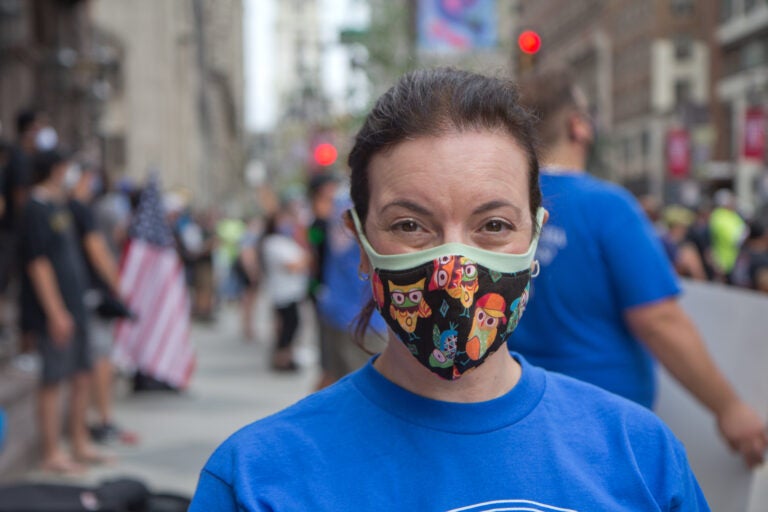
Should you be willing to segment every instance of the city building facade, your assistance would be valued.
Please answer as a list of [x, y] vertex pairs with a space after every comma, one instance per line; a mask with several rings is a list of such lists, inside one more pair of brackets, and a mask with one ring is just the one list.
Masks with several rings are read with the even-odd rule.
[[99, 127], [106, 141], [104, 159], [111, 172], [143, 182], [150, 172], [157, 171], [165, 189], [185, 189], [196, 207], [203, 208], [223, 204], [239, 195], [244, 181], [244, 166], [242, 5], [240, 0], [183, 0], [122, 2], [110, 0], [92, 0], [93, 21], [102, 37], [121, 47], [120, 73], [110, 91]]
[[721, 108], [720, 117], [723, 127], [723, 135], [718, 148], [718, 157], [729, 164], [723, 166], [725, 172], [733, 177], [734, 185], [742, 206], [746, 209], [758, 208], [768, 202], [768, 146], [766, 139], [768, 112], [768, 0], [721, 0], [717, 28], [715, 35], [721, 62], [716, 85], [716, 96]]
[[99, 115], [104, 101], [104, 82], [102, 78], [112, 64], [109, 49], [100, 46], [94, 37], [90, 21], [88, 1], [53, 0], [49, 1], [0, 0], [0, 122], [3, 128], [2, 137], [8, 140], [16, 138], [15, 118], [22, 109], [34, 108], [44, 112], [49, 121], [57, 130], [60, 142], [72, 149], [95, 148], [98, 144], [95, 121]]
[[[743, 206], [754, 203], [754, 191], [742, 186], [737, 168], [738, 154], [735, 150], [749, 96], [758, 103], [756, 90], [765, 91], [766, 26], [761, 14], [768, 6], [766, 1], [734, 0], [719, 2], [684, 0], [638, 2], [630, 0], [572, 2], [565, 0], [520, 0], [517, 31], [529, 28], [541, 33], [542, 48], [535, 58], [534, 66], [567, 65], [574, 69], [589, 98], [599, 135], [600, 164], [597, 173], [626, 185], [638, 193], [650, 193], [664, 200], [694, 203], [720, 186], [735, 187]], [[750, 66], [737, 75], [730, 71], [734, 59]], [[748, 27], [738, 28], [748, 18]], [[517, 73], [527, 71], [518, 64]]]

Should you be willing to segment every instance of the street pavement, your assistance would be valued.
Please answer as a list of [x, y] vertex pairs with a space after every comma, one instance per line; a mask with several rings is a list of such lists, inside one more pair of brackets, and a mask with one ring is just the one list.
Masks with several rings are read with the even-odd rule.
[[315, 322], [311, 305], [305, 304], [301, 311], [302, 324], [297, 338], [296, 357], [302, 369], [295, 373], [277, 373], [269, 369], [272, 321], [266, 301], [257, 304], [256, 324], [257, 340], [248, 344], [240, 335], [240, 322], [236, 305], [221, 308], [215, 322], [208, 324], [194, 324], [191, 337], [197, 351], [197, 368], [189, 389], [181, 393], [158, 391], [132, 392], [126, 379], [120, 379], [116, 392], [115, 417], [118, 424], [138, 434], [140, 443], [132, 446], [114, 444], [106, 448], [116, 456], [116, 461], [110, 465], [94, 466], [82, 477], [52, 477], [33, 470], [25, 477], [30, 480], [76, 483], [90, 485], [106, 479], [128, 477], [142, 480], [151, 490], [192, 495], [200, 470], [215, 447], [240, 427], [277, 411], [304, 397], [311, 391], [319, 376]]

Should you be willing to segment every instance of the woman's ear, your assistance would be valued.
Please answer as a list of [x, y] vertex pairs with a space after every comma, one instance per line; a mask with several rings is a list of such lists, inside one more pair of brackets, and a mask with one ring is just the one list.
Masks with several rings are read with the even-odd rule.
[[357, 241], [358, 238], [357, 231], [356, 231], [353, 219], [352, 218], [351, 210], [346, 210], [342, 215], [342, 218], [345, 226], [355, 237]]

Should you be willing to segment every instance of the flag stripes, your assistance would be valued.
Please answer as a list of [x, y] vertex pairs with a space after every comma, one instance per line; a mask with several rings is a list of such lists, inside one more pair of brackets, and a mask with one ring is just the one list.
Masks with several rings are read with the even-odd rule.
[[137, 321], [119, 321], [116, 327], [113, 360], [118, 366], [131, 371], [139, 370], [156, 379], [177, 388], [186, 388], [195, 368], [195, 354], [190, 342], [190, 305], [182, 262], [172, 242], [172, 237], [163, 217], [157, 185], [151, 180], [142, 194], [129, 240], [121, 266], [120, 283], [121, 291], [131, 310], [137, 314]]

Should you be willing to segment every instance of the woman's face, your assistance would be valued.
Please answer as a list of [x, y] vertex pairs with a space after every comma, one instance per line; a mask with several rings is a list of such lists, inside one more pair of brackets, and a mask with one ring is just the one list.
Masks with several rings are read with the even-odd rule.
[[374, 155], [368, 167], [370, 199], [365, 231], [373, 249], [382, 254], [394, 254], [416, 251], [451, 242], [457, 242], [497, 252], [524, 253], [531, 243], [533, 226], [530, 211], [527, 160], [526, 155], [512, 137], [503, 132], [469, 131], [422, 137], [400, 143], [389, 150]]

